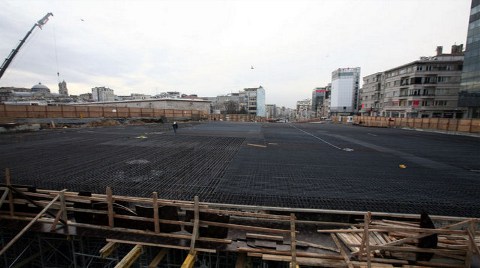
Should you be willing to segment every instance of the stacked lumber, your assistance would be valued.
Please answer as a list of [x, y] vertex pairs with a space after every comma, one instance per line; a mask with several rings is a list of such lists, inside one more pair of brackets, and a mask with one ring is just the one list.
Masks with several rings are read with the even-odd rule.
[[[319, 232], [330, 232], [340, 239], [348, 250], [349, 255], [353, 259], [357, 259], [361, 262], [351, 262], [360, 267], [367, 267], [369, 261], [372, 268], [378, 266], [372, 262], [400, 265], [407, 267], [412, 267], [411, 264], [423, 267], [469, 267], [473, 254], [480, 254], [479, 250], [480, 240], [473, 230], [479, 222], [475, 219], [467, 220], [444, 226], [435, 229], [419, 228], [419, 222], [411, 221], [403, 221], [384, 219], [370, 221], [368, 225], [363, 228], [358, 228], [353, 226], [347, 229], [337, 230], [319, 230]], [[420, 247], [419, 242], [422, 238], [436, 235], [439, 239], [435, 246], [430, 248]], [[368, 230], [368, 239], [364, 238], [365, 230]], [[427, 255], [428, 260], [418, 258]], [[368, 240], [368, 247], [364, 242]]]

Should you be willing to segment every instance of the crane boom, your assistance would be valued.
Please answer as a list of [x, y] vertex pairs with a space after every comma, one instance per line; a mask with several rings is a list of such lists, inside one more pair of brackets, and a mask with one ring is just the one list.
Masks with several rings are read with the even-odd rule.
[[54, 16], [53, 15], [52, 13], [47, 13], [45, 16], [36, 23], [33, 26], [27, 33], [25, 37], [21, 40], [19, 44], [16, 48], [12, 50], [1, 66], [0, 69], [0, 79], [1, 79], [6, 70], [22, 46], [33, 31], [37, 26], [41, 29], [43, 25], [45, 25], [47, 22], [50, 16]]

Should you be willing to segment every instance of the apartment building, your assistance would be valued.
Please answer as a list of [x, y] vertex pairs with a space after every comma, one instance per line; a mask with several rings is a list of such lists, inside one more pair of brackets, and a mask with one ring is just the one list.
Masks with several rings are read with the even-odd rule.
[[297, 101], [296, 105], [297, 117], [298, 120], [303, 120], [310, 119], [314, 114], [311, 108], [312, 106], [312, 100], [310, 99], [307, 99], [303, 100]]
[[360, 113], [370, 115], [377, 115], [389, 117], [430, 118], [461, 118], [465, 110], [458, 107], [458, 95], [460, 88], [460, 83], [463, 66], [463, 45], [453, 45], [450, 54], [444, 54], [441, 46], [437, 47], [437, 55], [430, 57], [422, 57], [418, 60], [402, 65], [380, 73], [377, 73], [364, 77], [364, 84], [360, 93], [361, 105]]
[[93, 100], [97, 102], [114, 101], [115, 99], [114, 90], [109, 88], [103, 87], [94, 87], [96, 88], [92, 88], [92, 96]]
[[265, 92], [264, 87], [260, 86], [257, 88], [246, 88], [239, 93], [240, 97], [240, 108], [245, 108], [248, 114], [264, 117], [266, 116], [265, 96]]
[[363, 115], [372, 116], [379, 116], [383, 107], [383, 101], [382, 82], [384, 79], [384, 73], [381, 72], [370, 75], [363, 78], [363, 85], [360, 91], [360, 108], [359, 112]]
[[315, 118], [316, 117], [320, 117], [320, 116], [322, 113], [323, 104], [325, 100], [327, 88], [325, 87], [316, 87], [312, 92], [312, 105], [311, 109], [314, 113]]

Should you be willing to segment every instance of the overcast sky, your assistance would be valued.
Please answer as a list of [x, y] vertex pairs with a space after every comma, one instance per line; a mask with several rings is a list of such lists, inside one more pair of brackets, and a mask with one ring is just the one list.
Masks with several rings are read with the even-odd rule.
[[361, 77], [416, 60], [421, 56], [433, 56], [437, 45], [444, 45], [444, 52], [449, 52], [452, 44], [465, 44], [471, 0], [369, 0], [219, 1], [35, 1], [1, 1], [0, 6], [0, 57], [5, 58], [36, 22], [49, 12], [55, 14], [42, 29], [35, 30], [0, 81], [0, 86], [30, 87], [39, 82], [46, 85], [54, 92], [58, 92], [57, 81], [66, 80], [70, 95], [91, 92], [91, 87], [104, 86], [114, 89], [117, 96], [133, 93], [155, 94], [166, 91], [175, 91], [202, 96], [213, 96], [236, 92], [244, 88], [262, 86], [266, 89], [266, 102], [293, 108], [297, 100], [311, 98], [311, 90], [329, 84], [333, 70], [345, 67], [361, 67]]

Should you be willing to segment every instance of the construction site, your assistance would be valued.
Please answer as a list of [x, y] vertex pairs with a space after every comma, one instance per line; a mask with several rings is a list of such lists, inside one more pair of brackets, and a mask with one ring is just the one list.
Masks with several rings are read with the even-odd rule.
[[327, 123], [321, 124], [290, 124], [205, 121], [181, 123], [175, 134], [170, 124], [156, 123], [118, 126], [45, 129], [37, 132], [3, 134], [0, 139], [2, 176], [4, 180], [1, 193], [1, 261], [5, 267], [330, 267], [471, 267], [479, 253], [480, 238], [478, 229], [480, 178], [480, 142], [477, 137], [387, 128], [375, 128]]
[[[12, 96], [23, 102], [0, 106], [0, 267], [159, 267], [205, 268], [342, 267], [352, 268], [367, 267], [480, 267], [480, 182], [480, 121], [475, 119], [358, 117], [350, 116], [348, 120], [333, 117], [333, 121], [294, 123], [267, 123], [256, 98], [265, 102], [264, 94], [248, 96], [256, 105], [248, 109], [249, 114], [210, 113], [210, 101], [189, 99], [133, 100], [114, 103], [97, 95], [96, 103], [71, 104], [60, 102], [69, 98], [65, 80], [61, 84], [57, 58], [58, 97], [51, 94], [48, 88], [39, 84], [24, 92], [5, 91], [4, 98]], [[22, 46], [37, 27], [41, 29], [53, 14], [49, 13], [36, 22], [0, 67], [0, 79]], [[408, 130], [403, 128], [424, 129], [429, 131]]]

